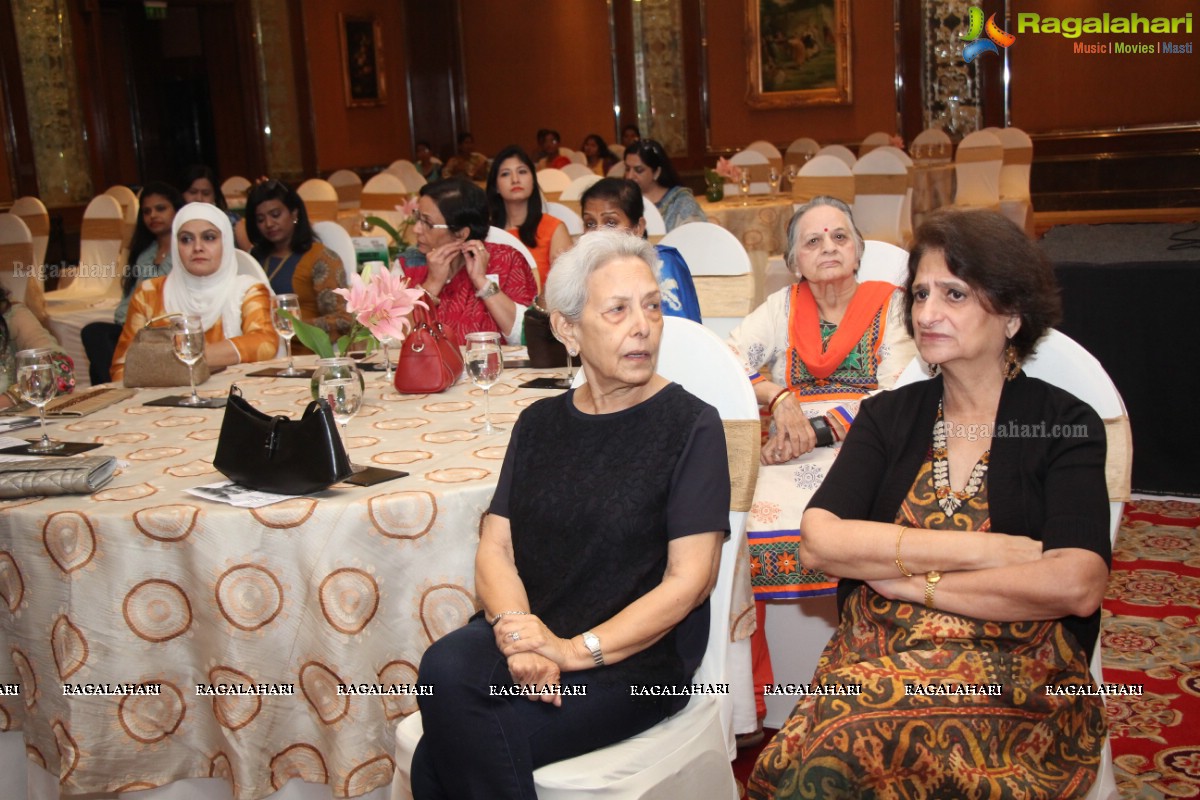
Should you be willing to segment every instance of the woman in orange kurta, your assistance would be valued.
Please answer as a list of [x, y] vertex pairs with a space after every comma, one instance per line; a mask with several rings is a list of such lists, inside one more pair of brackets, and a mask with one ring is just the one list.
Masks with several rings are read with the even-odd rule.
[[542, 210], [542, 199], [533, 163], [529, 156], [519, 146], [509, 146], [498, 154], [489, 173], [486, 191], [492, 224], [505, 229], [520, 239], [530, 251], [536, 264], [539, 287], [543, 287], [554, 260], [572, 246], [571, 238], [563, 222]]
[[269, 289], [259, 279], [237, 273], [233, 233], [227, 216], [212, 204], [190, 203], [177, 212], [173, 225], [171, 242], [173, 271], [165, 276], [143, 281], [133, 295], [111, 367], [112, 381], [122, 381], [127, 351], [138, 331], [151, 319], [170, 313], [200, 315], [205, 331], [205, 358], [210, 368], [273, 358], [278, 349], [278, 336], [272, 326]]

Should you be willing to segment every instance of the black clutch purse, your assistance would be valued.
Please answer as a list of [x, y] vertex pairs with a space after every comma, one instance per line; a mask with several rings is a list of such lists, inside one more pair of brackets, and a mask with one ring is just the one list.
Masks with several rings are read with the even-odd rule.
[[229, 392], [213, 464], [217, 470], [236, 483], [255, 490], [280, 494], [300, 495], [320, 491], [352, 475], [352, 468], [337, 431], [331, 409], [325, 400], [313, 400], [298, 421], [284, 416], [270, 417], [257, 410], [242, 397], [241, 390], [234, 383]]

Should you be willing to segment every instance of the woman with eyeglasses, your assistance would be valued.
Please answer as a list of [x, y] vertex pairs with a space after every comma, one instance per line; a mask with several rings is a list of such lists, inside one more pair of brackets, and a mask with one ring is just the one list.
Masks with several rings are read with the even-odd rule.
[[690, 190], [681, 185], [680, 179], [662, 145], [654, 139], [644, 139], [637, 142], [626, 150], [624, 159], [626, 168], [625, 176], [637, 184], [645, 198], [653, 202], [662, 215], [668, 232], [685, 223], [708, 220]]
[[441, 323], [452, 331], [458, 342], [463, 342], [467, 333], [478, 331], [495, 331], [512, 340], [520, 340], [519, 322], [537, 294], [535, 279], [523, 255], [510, 246], [483, 241], [489, 229], [487, 199], [483, 190], [470, 181], [459, 178], [449, 178], [421, 187], [415, 229], [418, 253], [408, 251], [401, 259], [411, 283], [425, 289]]
[[335, 289], [348, 287], [344, 267], [339, 257], [317, 239], [310, 224], [304, 203], [297, 193], [281, 181], [269, 180], [255, 186], [248, 196], [246, 210], [247, 229], [252, 243], [251, 255], [262, 265], [276, 294], [295, 293], [299, 298], [301, 319], [322, 329], [335, 341], [350, 330], [353, 320], [346, 310], [345, 299], [335, 293]]
[[512, 145], [501, 151], [496, 157], [489, 173], [486, 192], [492, 223], [517, 236], [530, 250], [538, 269], [539, 285], [544, 286], [552, 263], [562, 253], [571, 247], [572, 241], [564, 223], [555, 217], [542, 211], [543, 198], [537, 182], [533, 161], [520, 146]]

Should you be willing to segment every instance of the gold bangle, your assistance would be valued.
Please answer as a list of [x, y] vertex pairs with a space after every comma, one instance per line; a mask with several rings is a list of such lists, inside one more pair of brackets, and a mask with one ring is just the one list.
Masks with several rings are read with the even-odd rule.
[[942, 577], [940, 572], [936, 570], [931, 570], [925, 574], [926, 581], [924, 597], [924, 604], [927, 609], [937, 610], [934, 601], [934, 595], [936, 587]]
[[906, 530], [908, 530], [907, 526], [901, 525], [896, 541], [895, 548], [895, 563], [900, 573], [905, 577], [913, 577], [915, 574], [907, 570], [902, 561], [901, 556], [901, 541]]
[[773, 415], [779, 404], [791, 394], [788, 388], [783, 389], [772, 399], [768, 405], [768, 414]]

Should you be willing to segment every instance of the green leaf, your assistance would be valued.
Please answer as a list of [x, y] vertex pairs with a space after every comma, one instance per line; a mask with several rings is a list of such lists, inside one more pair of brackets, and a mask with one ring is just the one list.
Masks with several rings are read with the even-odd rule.
[[400, 243], [403, 239], [396, 229], [385, 220], [377, 216], [365, 216], [365, 221], [369, 223], [373, 226], [381, 228], [385, 230], [395, 243]]
[[317, 326], [304, 322], [290, 312], [279, 312], [291, 320], [296, 339], [302, 344], [321, 358], [330, 358], [334, 355], [332, 343], [327, 333]]

